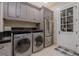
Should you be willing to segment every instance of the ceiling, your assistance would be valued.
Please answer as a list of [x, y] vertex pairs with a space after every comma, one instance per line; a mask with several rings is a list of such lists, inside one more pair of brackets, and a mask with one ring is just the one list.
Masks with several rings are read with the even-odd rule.
[[38, 7], [40, 7], [44, 6], [48, 7], [55, 4], [57, 2], [44, 2], [46, 3], [42, 2], [28, 2]]
[[63, 6], [64, 4], [68, 4], [70, 2], [45, 2], [47, 3], [41, 2], [28, 2], [36, 6], [42, 8], [40, 7], [44, 6], [50, 9]]

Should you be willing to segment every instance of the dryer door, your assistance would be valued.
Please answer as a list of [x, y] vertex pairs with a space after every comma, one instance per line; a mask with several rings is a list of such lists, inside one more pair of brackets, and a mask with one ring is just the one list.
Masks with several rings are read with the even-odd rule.
[[40, 35], [35, 38], [36, 43], [36, 47], [40, 47], [43, 43], [43, 37]]
[[24, 38], [24, 39], [19, 40], [16, 45], [15, 47], [15, 51], [18, 53], [23, 53], [29, 50], [30, 46], [30, 40], [28, 38]]

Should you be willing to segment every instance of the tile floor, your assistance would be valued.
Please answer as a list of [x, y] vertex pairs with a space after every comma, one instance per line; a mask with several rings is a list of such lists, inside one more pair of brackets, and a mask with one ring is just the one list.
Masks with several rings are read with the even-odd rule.
[[[31, 56], [68, 56], [68, 55], [54, 49], [57, 47], [55, 45], [52, 45], [52, 46], [43, 49], [41, 51], [34, 53]], [[0, 50], [0, 56], [3, 56], [5, 54], [6, 56], [11, 55], [11, 53], [7, 53], [11, 51], [9, 49], [11, 49], [11, 46], [9, 46], [10, 45], [10, 43], [9, 44], [6, 44], [6, 47], [4, 49]], [[8, 46], [10, 47], [8, 49], [6, 48]], [[4, 50], [4, 52], [1, 51]], [[7, 50], [7, 51], [6, 51]], [[5, 51], [6, 51], [6, 52]], [[4, 52], [5, 52], [5, 53]]]
[[36, 53], [32, 54], [32, 56], [67, 56], [67, 55], [60, 52], [61, 51], [54, 50], [56, 49], [52, 46], [45, 48], [42, 50]]
[[[0, 56], [11, 56], [11, 43], [6, 43], [4, 44], [0, 44], [0, 46], [4, 47], [0, 49]], [[7, 49], [7, 47], [8, 47], [8, 48]]]

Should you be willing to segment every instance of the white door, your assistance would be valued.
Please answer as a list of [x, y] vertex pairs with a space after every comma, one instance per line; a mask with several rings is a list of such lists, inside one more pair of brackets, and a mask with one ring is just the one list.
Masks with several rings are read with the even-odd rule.
[[77, 29], [78, 27], [77, 37], [78, 37], [76, 46], [77, 48], [76, 52], [79, 53], [79, 3], [78, 1], [77, 8], [78, 8], [77, 11], [78, 12], [77, 17], [77, 25], [78, 23]]
[[76, 50], [77, 36], [77, 25], [76, 20], [77, 16], [76, 18], [77, 11], [76, 13], [77, 9], [76, 10], [77, 3], [72, 3], [74, 4], [70, 4], [63, 7], [65, 8], [61, 8], [59, 13], [60, 15], [59, 19], [60, 25], [60, 29], [59, 33], [60, 37], [59, 44], [60, 45], [69, 49], [77, 51]]

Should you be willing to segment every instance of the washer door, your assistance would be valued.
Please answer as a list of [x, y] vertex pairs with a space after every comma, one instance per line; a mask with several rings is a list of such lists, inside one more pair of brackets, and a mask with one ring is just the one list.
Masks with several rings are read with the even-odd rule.
[[23, 39], [22, 39], [18, 41], [15, 47], [15, 51], [19, 53], [23, 53], [29, 50], [30, 46], [30, 40], [27, 38]]
[[43, 43], [43, 39], [41, 35], [37, 36], [35, 39], [36, 43], [36, 47], [40, 47]]

